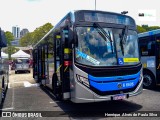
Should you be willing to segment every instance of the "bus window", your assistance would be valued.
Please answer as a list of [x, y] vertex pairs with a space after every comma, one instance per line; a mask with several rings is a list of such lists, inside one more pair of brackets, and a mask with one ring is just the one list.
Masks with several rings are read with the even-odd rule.
[[[150, 38], [143, 38], [145, 39], [140, 39], [140, 52], [141, 56], [154, 56], [155, 54], [155, 42], [154, 41], [150, 41]], [[141, 41], [142, 41], [142, 42], [141, 43]]]

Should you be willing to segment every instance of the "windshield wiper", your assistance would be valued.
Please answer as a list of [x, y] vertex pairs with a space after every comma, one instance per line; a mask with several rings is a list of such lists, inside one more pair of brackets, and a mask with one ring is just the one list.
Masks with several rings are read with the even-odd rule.
[[100, 31], [97, 31], [101, 34], [99, 35], [103, 35], [103, 39], [104, 37], [107, 42], [106, 37], [108, 38], [111, 43], [112, 41], [110, 35], [108, 35], [104, 29], [98, 24], [100, 23], [94, 23], [94, 27], [95, 25], [98, 29], [99, 28]]
[[118, 36], [120, 36], [120, 44], [123, 56], [124, 56], [124, 47], [123, 46], [126, 42], [126, 37], [128, 33], [128, 26], [125, 26], [123, 30], [122, 29], [122, 34]]
[[[105, 30], [99, 25], [99, 23], [95, 23], [93, 25], [98, 28], [100, 31], [97, 32], [103, 37], [104, 40], [107, 41], [107, 39], [110, 41], [110, 44], [111, 44], [111, 49], [113, 54], [113, 45], [112, 45], [112, 39], [111, 38], [110, 32], [108, 31], [108, 35]], [[106, 38], [108, 38], [106, 39]]]

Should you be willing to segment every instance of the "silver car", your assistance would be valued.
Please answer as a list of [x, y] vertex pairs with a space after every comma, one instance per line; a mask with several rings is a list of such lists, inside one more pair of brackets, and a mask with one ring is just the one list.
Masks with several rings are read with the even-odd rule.
[[27, 58], [17, 58], [15, 64], [15, 74], [17, 74], [17, 73], [22, 71], [30, 73], [29, 63], [29, 59]]

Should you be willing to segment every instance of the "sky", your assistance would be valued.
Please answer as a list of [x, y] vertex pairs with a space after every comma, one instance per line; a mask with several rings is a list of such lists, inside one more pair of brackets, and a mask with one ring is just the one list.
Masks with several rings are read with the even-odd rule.
[[[12, 33], [12, 26], [19, 26], [21, 30], [24, 28], [26, 28], [31, 32], [48, 22], [52, 24], [52, 25], [56, 25], [69, 11], [82, 9], [85, 10], [94, 10], [95, 8], [95, 0], [0, 0], [0, 12], [1, 10], [0, 19], [0, 27], [5, 31], [11, 31]], [[138, 25], [147, 24], [150, 26], [160, 26], [160, 13], [159, 0], [96, 0], [96, 10], [108, 11], [113, 12], [121, 13], [123, 11], [128, 11], [128, 15], [134, 18], [136, 22]], [[138, 14], [143, 12], [147, 12], [145, 13], [149, 15], [148, 19], [146, 16], [145, 20], [140, 18]]]

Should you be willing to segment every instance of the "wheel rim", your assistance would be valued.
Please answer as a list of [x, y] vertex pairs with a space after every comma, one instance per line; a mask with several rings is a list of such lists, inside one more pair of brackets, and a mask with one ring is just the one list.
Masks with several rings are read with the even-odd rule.
[[144, 77], [143, 82], [144, 86], [148, 87], [149, 86], [152, 84], [152, 80], [151, 76], [147, 75], [142, 76]]

